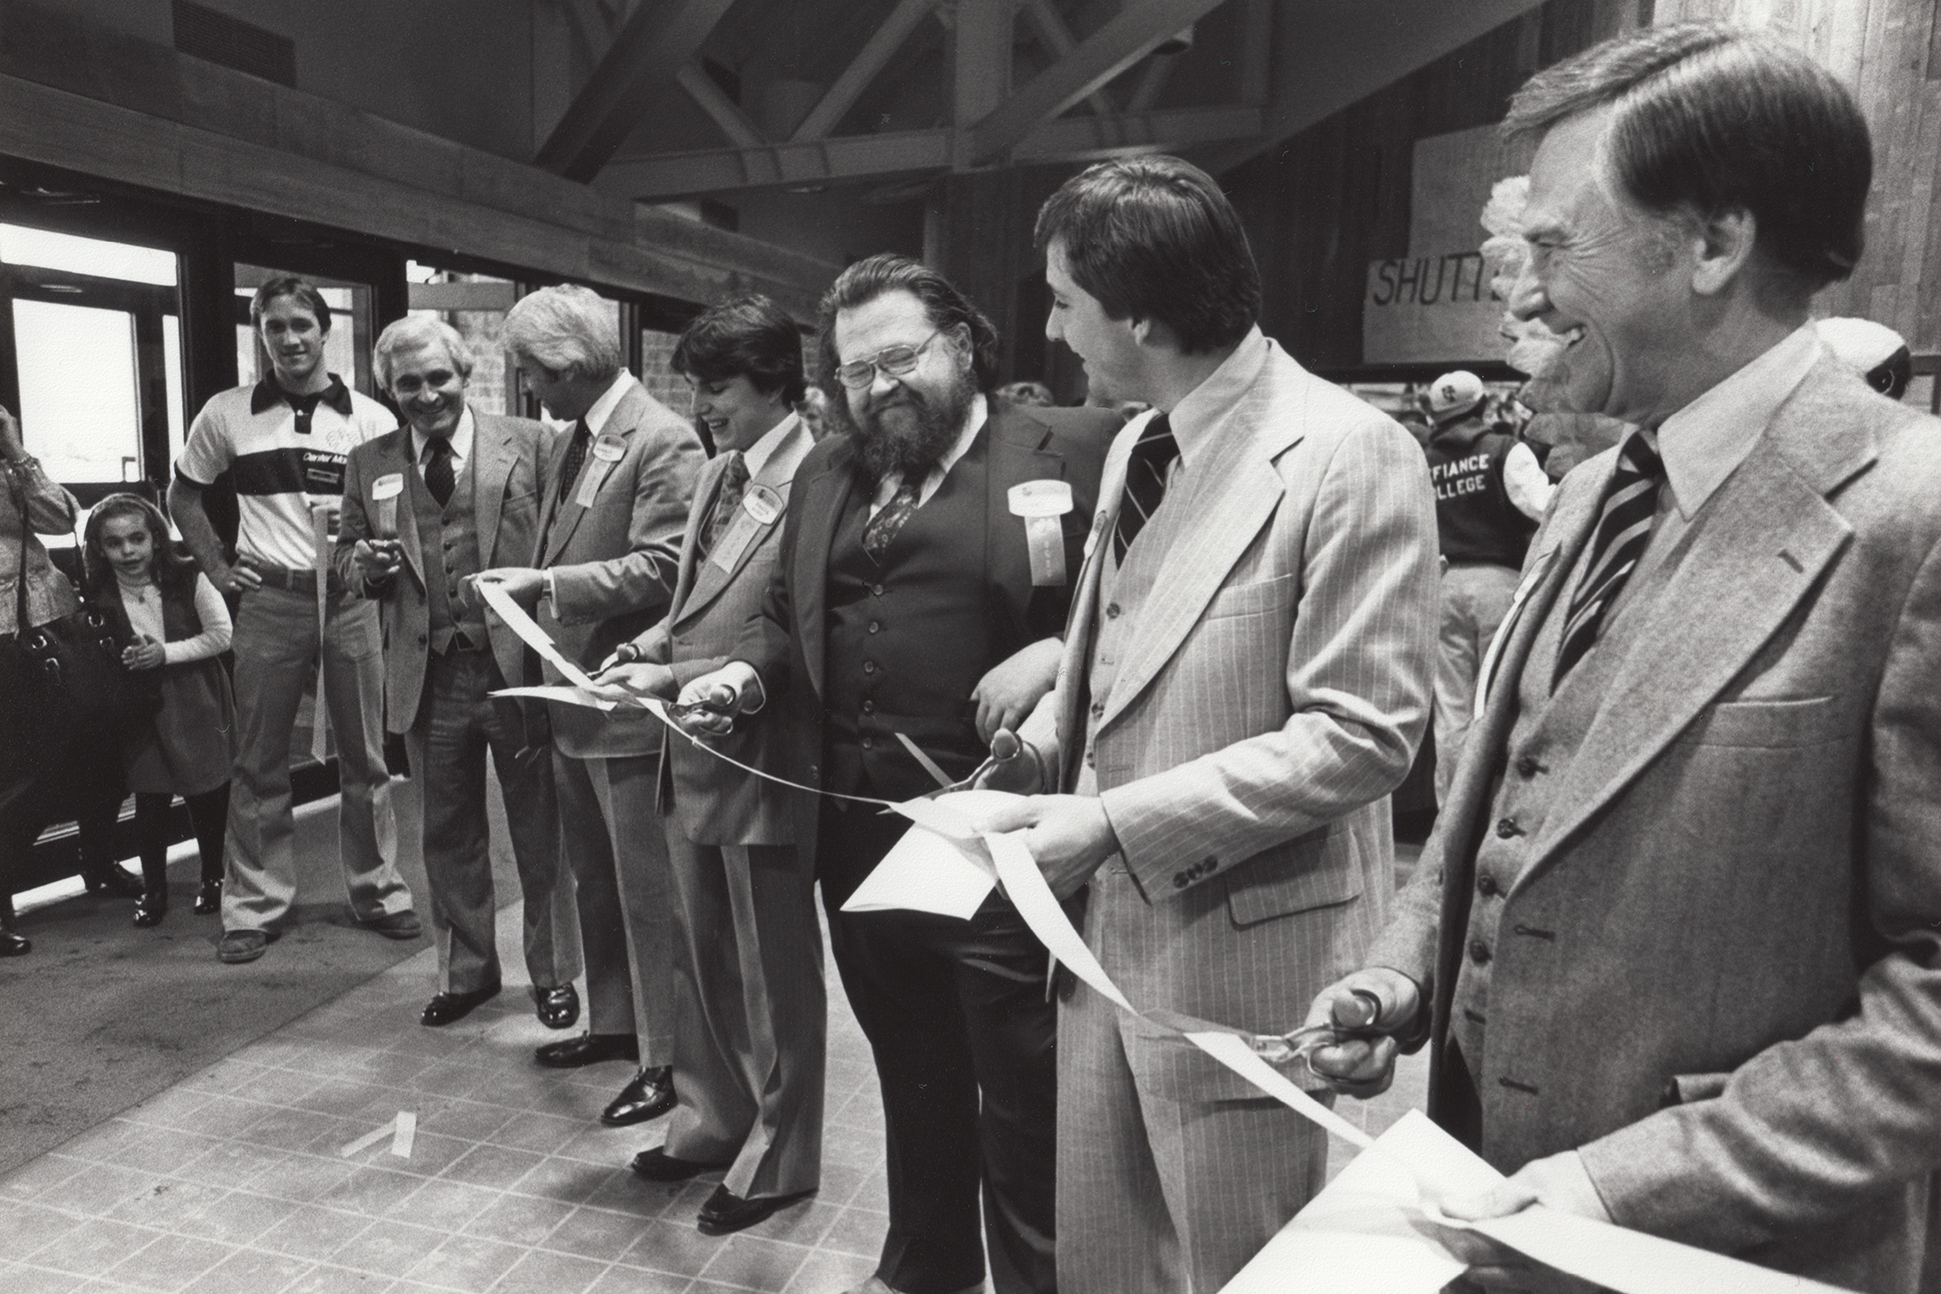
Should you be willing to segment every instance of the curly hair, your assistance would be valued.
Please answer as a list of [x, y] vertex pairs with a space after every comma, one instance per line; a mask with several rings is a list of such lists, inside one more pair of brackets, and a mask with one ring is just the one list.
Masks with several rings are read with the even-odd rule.
[[997, 382], [999, 367], [999, 338], [989, 318], [938, 271], [911, 258], [895, 253], [877, 253], [845, 268], [821, 300], [818, 329], [818, 383], [827, 393], [841, 390], [835, 373], [841, 362], [833, 338], [838, 312], [860, 306], [892, 292], [903, 291], [914, 295], [923, 305], [930, 324], [945, 332], [961, 324], [969, 331], [972, 355], [972, 369], [978, 391], [989, 394]]

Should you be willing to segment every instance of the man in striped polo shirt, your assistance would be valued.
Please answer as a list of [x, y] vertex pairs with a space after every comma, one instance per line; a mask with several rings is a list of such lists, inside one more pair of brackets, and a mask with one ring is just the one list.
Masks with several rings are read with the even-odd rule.
[[[272, 375], [214, 396], [194, 420], [169, 495], [171, 511], [189, 546], [216, 587], [241, 598], [233, 640], [238, 737], [227, 833], [227, 863], [219, 960], [232, 963], [256, 960], [286, 920], [296, 894], [289, 745], [303, 691], [320, 650], [324, 661], [324, 704], [335, 739], [340, 780], [339, 847], [352, 908], [359, 921], [387, 938], [412, 939], [422, 932], [408, 889], [395, 864], [397, 836], [383, 751], [383, 666], [376, 604], [355, 597], [319, 557], [318, 529], [334, 526], [350, 449], [393, 429], [397, 421], [380, 403], [350, 390], [322, 364], [331, 311], [314, 287], [287, 276], [264, 283], [251, 301], [251, 323], [272, 363]], [[227, 470], [238, 495], [239, 528], [235, 560], [231, 563], [203, 505], [203, 491]]]

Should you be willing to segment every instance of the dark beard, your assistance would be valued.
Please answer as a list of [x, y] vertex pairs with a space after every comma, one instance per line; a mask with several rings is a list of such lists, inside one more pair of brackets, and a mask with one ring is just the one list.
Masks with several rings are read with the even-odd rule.
[[860, 464], [871, 479], [879, 481], [892, 472], [900, 472], [905, 480], [920, 480], [958, 440], [976, 393], [975, 384], [966, 375], [931, 402], [907, 386], [890, 406], [872, 410], [854, 423], [852, 431]]

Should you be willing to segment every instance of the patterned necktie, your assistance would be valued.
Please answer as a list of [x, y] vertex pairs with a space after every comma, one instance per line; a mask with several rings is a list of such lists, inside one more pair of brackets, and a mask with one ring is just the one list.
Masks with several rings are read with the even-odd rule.
[[862, 541], [865, 551], [876, 564], [881, 565], [886, 551], [897, 534], [917, 508], [919, 487], [906, 479], [898, 488], [890, 501], [869, 520]]
[[712, 552], [729, 525], [741, 503], [750, 477], [744, 454], [740, 451], [729, 451], [716, 499], [701, 545], [700, 556], [704, 557]]
[[1633, 432], [1623, 444], [1592, 541], [1584, 576], [1570, 604], [1553, 677], [1553, 694], [1571, 669], [1595, 644], [1602, 620], [1622, 590], [1648, 543], [1664, 470], [1663, 461], [1641, 432]]
[[573, 436], [566, 450], [559, 482], [559, 499], [563, 504], [569, 496], [586, 458], [591, 437], [589, 428], [583, 418], [576, 421]]
[[1123, 564], [1127, 550], [1161, 502], [1167, 489], [1167, 476], [1172, 463], [1179, 457], [1179, 448], [1166, 414], [1160, 413], [1152, 418], [1133, 448], [1128, 465], [1125, 485], [1114, 533], [1114, 563]]
[[426, 444], [423, 473], [426, 486], [441, 508], [449, 503], [455, 488], [455, 474], [452, 448], [448, 439], [440, 437], [430, 437]]

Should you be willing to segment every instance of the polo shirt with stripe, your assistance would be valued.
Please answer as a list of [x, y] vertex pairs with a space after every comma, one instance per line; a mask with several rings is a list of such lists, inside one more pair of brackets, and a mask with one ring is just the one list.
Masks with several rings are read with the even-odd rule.
[[340, 502], [348, 454], [355, 446], [395, 429], [398, 419], [380, 403], [353, 390], [349, 417], [322, 401], [315, 406], [308, 434], [298, 434], [293, 407], [271, 387], [268, 399], [252, 399], [263, 385], [234, 387], [213, 397], [195, 418], [175, 470], [190, 484], [206, 487], [227, 469], [238, 494], [239, 521], [238, 554], [270, 565], [301, 569], [315, 564], [310, 508]]

